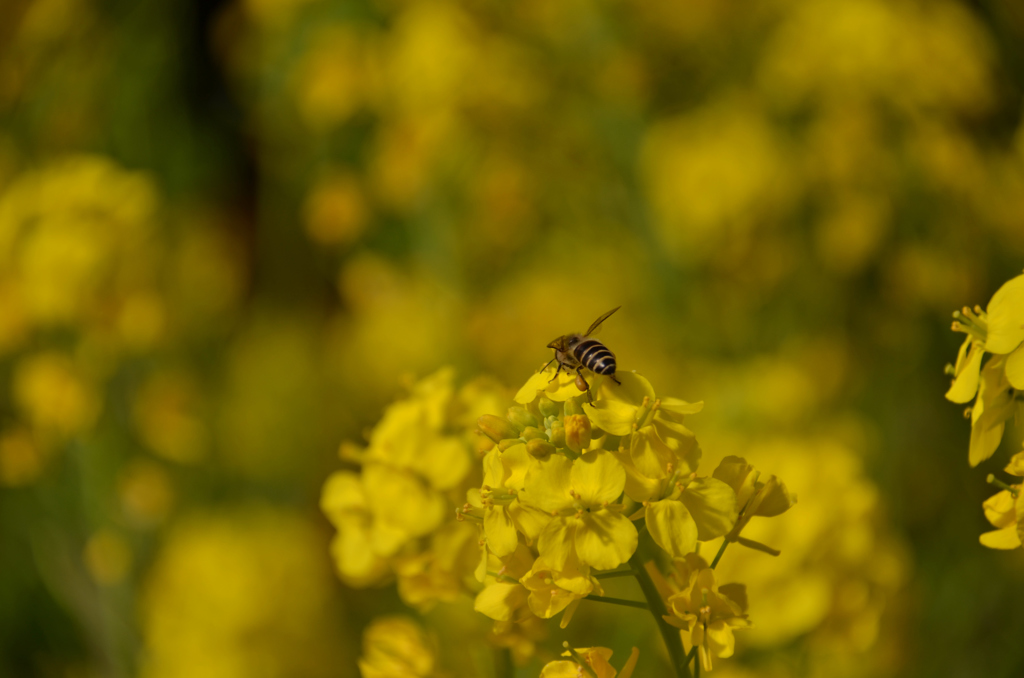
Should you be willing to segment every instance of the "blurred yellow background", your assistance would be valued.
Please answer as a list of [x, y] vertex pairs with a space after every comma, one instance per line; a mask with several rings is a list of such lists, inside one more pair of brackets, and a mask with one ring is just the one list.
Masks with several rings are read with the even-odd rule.
[[[124, 0], [6, 0], [0, 4], [0, 677], [355, 676], [363, 629], [378, 615], [407, 613], [424, 621], [448, 676], [490, 676], [485, 621], [464, 600], [409, 611], [392, 586], [356, 591], [339, 582], [327, 547], [333, 531], [316, 504], [343, 440], [362, 441], [388, 402], [446, 364], [455, 366], [458, 384], [486, 374], [515, 390], [551, 356], [545, 344], [621, 304], [600, 334], [624, 369], [641, 371], [660, 392], [707, 404], [692, 420], [709, 467], [733, 453], [786, 480], [801, 502], [760, 536], [783, 551], [778, 559], [732, 553], [722, 572], [749, 585], [754, 630], [738, 636], [738, 656], [715, 665], [720, 676], [1024, 676], [1024, 554], [982, 549], [984, 478], [1021, 447], [1021, 430], [1012, 424], [999, 454], [977, 470], [965, 465], [970, 426], [943, 396], [960, 338], [948, 330], [953, 309], [981, 303], [1024, 265], [1024, 10], [1013, 0], [698, 0], [255, 0], [135, 3]], [[537, 642], [552, 652], [561, 642], [612, 647], [620, 664], [635, 644], [655, 676], [661, 651], [649, 617], [599, 608]]]

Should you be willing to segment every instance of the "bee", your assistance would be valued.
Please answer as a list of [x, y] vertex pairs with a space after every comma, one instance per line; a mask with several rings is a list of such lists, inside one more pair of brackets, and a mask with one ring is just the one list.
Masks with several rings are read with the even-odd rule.
[[615, 356], [602, 342], [588, 337], [609, 317], [622, 307], [616, 307], [602, 315], [594, 321], [585, 334], [574, 333], [563, 335], [550, 342], [547, 346], [555, 351], [554, 358], [545, 365], [544, 369], [557, 360], [558, 366], [552, 382], [564, 368], [567, 372], [575, 371], [577, 375], [576, 384], [580, 391], [586, 391], [589, 399], [589, 385], [581, 373], [584, 367], [597, 374], [610, 376], [617, 384], [621, 383], [615, 378], [616, 366]]

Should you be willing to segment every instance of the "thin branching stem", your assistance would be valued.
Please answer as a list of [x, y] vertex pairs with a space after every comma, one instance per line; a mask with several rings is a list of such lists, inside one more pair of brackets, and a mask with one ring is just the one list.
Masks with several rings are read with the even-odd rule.
[[636, 608], [648, 610], [650, 609], [648, 604], [644, 602], [618, 598], [595, 595], [589, 595], [586, 599], [590, 601], [600, 602]]
[[642, 591], [667, 648], [670, 659], [676, 678], [691, 678], [679, 631], [664, 620], [667, 611], [664, 601], [653, 580], [645, 568], [644, 563], [643, 550], [639, 548], [628, 561]]

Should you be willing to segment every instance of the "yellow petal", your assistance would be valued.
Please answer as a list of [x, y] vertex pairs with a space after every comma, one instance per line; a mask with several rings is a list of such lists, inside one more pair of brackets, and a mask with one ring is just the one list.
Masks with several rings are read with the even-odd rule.
[[626, 479], [626, 473], [619, 461], [610, 452], [602, 451], [588, 452], [572, 463], [570, 478], [572, 488], [579, 496], [585, 506], [599, 506], [616, 501], [622, 493]]
[[627, 453], [619, 452], [613, 452], [622, 465], [626, 475], [626, 482], [623, 490], [627, 496], [637, 502], [644, 502], [655, 496], [659, 496], [662, 488], [662, 482], [657, 479], [651, 479], [639, 473], [633, 465], [630, 457]]
[[575, 539], [576, 552], [581, 562], [600, 570], [612, 569], [627, 561], [635, 551], [638, 543], [638, 535], [635, 527], [624, 515], [605, 509], [593, 511], [582, 514], [580, 527], [576, 530]]
[[335, 525], [345, 516], [353, 512], [366, 511], [366, 501], [361, 480], [358, 474], [350, 471], [338, 471], [329, 476], [323, 487], [320, 503], [321, 510]]
[[570, 475], [574, 463], [561, 454], [553, 454], [546, 460], [536, 462], [530, 469], [526, 476], [523, 490], [519, 495], [519, 500], [525, 505], [551, 512], [555, 512], [570, 508], [574, 504], [570, 492], [572, 488]]
[[700, 401], [692, 403], [676, 398], [660, 398], [660, 409], [674, 420], [682, 422], [682, 416], [695, 414], [701, 412], [704, 407], [704, 402]]
[[660, 479], [668, 476], [668, 466], [675, 461], [675, 455], [665, 442], [660, 439], [653, 425], [649, 425], [638, 430], [633, 433], [630, 445], [630, 456], [634, 466], [639, 473], [647, 478]]
[[639, 655], [639, 651], [637, 647], [633, 647], [629, 658], [619, 673], [617, 678], [631, 678], [637, 664]]
[[984, 353], [983, 345], [969, 339], [964, 343], [970, 346], [962, 366], [959, 358], [956, 376], [945, 396], [947, 400], [956, 403], [967, 403], [976, 395], [979, 383], [981, 363]]
[[435, 437], [424, 445], [412, 467], [430, 482], [431, 486], [439, 490], [445, 490], [453, 488], [465, 478], [471, 467], [470, 451], [460, 439], [455, 437]]
[[622, 372], [616, 375], [621, 382], [620, 386], [609, 380], [604, 380], [598, 386], [593, 406], [587, 406], [586, 412], [594, 426], [614, 435], [626, 435], [631, 433], [637, 410], [646, 396], [652, 402], [655, 398], [654, 390], [646, 379], [634, 373]]
[[1017, 530], [1016, 525], [1010, 525], [1004, 528], [984, 533], [980, 535], [979, 540], [981, 544], [989, 548], [1003, 550], [1011, 550], [1021, 547], [1021, 540]]
[[1012, 386], [1017, 389], [1024, 389], [1024, 343], [1007, 356], [1004, 368], [1007, 379]]
[[505, 476], [502, 486], [522, 491], [526, 475], [531, 466], [532, 456], [528, 453], [526, 444], [516, 444], [501, 452], [501, 461], [505, 471]]
[[797, 496], [790, 492], [786, 485], [773, 474], [765, 483], [759, 492], [762, 496], [753, 515], [772, 517], [780, 515], [797, 503]]
[[498, 447], [493, 447], [485, 456], [483, 460], [483, 467], [484, 473], [483, 484], [492, 488], [503, 487], [505, 478], [506, 471], [501, 459], [501, 452]]
[[597, 400], [593, 405], [586, 408], [589, 417], [593, 425], [613, 435], [625, 436], [631, 432], [637, 410], [637, 406], [618, 400]]
[[699, 541], [705, 541], [726, 534], [735, 524], [738, 514], [735, 491], [727, 484], [713, 477], [698, 479], [689, 484], [679, 498], [686, 506], [696, 524]]
[[529, 594], [527, 602], [531, 612], [542, 619], [549, 619], [565, 609], [569, 604], [578, 599], [568, 592], [552, 586], [533, 591]]
[[580, 673], [580, 669], [578, 665], [575, 661], [561, 660], [557, 660], [548, 663], [543, 667], [539, 678], [579, 678]]
[[537, 538], [543, 529], [552, 518], [551, 514], [536, 508], [524, 505], [516, 499], [507, 508], [508, 512], [514, 523], [517, 530], [523, 533], [531, 543]]
[[574, 518], [559, 517], [552, 519], [540, 534], [537, 546], [541, 557], [555, 570], [561, 570], [565, 565], [574, 549], [575, 537], [580, 521]]
[[724, 458], [713, 472], [712, 476], [730, 485], [733, 489], [737, 498], [737, 506], [743, 507], [756, 491], [756, 479], [757, 475], [754, 471], [754, 467], [741, 457], [731, 455]]
[[672, 500], [650, 502], [647, 507], [646, 520], [646, 525], [654, 541], [673, 558], [681, 558], [695, 550], [697, 539], [697, 527], [684, 504], [678, 501]]
[[999, 446], [1005, 427], [1005, 421], [999, 421], [990, 425], [989, 418], [983, 418], [972, 427], [969, 445], [969, 463], [971, 467], [975, 467], [980, 463], [991, 457]]
[[330, 548], [338, 573], [346, 584], [358, 588], [364, 588], [377, 583], [388, 571], [386, 561], [379, 557], [372, 549], [369, 540], [369, 535], [364, 526], [353, 523], [341, 525], [338, 533], [331, 542]]
[[502, 558], [513, 553], [518, 545], [518, 534], [510, 517], [503, 506], [490, 506], [485, 509], [484, 516], [484, 530], [489, 549], [498, 557]]
[[1024, 477], [1024, 452], [1019, 452], [1012, 457], [1009, 464], [1004, 469], [1006, 472], [1012, 475]]
[[413, 536], [425, 535], [438, 527], [448, 512], [445, 499], [412, 473], [377, 463], [364, 465], [362, 480], [367, 500], [376, 518], [390, 525], [401, 529]]
[[988, 329], [985, 349], [991, 353], [1004, 354], [1011, 352], [1024, 340], [1024, 274], [1005, 282], [993, 296], [987, 307], [987, 317]]
[[518, 583], [501, 583], [490, 584], [479, 593], [474, 601], [474, 609], [488, 617], [497, 621], [509, 621], [512, 617], [514, 612], [525, 604], [527, 599], [527, 590]]
[[990, 457], [996, 450], [1002, 437], [1005, 422], [1013, 413], [1014, 401], [1010, 394], [1010, 388], [1003, 372], [1005, 356], [995, 356], [985, 364], [982, 370], [977, 398], [972, 409], [972, 427], [969, 452], [969, 462], [972, 467]]
[[554, 402], [563, 402], [581, 394], [575, 383], [576, 375], [561, 371], [555, 379], [555, 367], [550, 367], [543, 372], [535, 373], [517, 393], [514, 399], [517, 403], [525, 405], [531, 403], [542, 393]]
[[987, 499], [983, 504], [983, 510], [987, 520], [996, 528], [1002, 528], [1015, 523], [1015, 500], [1010, 491], [1003, 490]]
[[734, 635], [731, 627], [723, 621], [719, 621], [711, 623], [707, 626], [706, 635], [706, 641], [712, 653], [716, 656], [722, 658], [726, 658], [731, 657], [734, 651], [735, 643]]

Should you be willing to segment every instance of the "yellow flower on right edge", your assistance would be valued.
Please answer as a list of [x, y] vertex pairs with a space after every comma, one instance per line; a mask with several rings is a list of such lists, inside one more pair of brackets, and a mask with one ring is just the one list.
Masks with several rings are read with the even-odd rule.
[[[1024, 482], [1013, 485], [1006, 485], [1004, 489], [984, 502], [983, 506], [986, 518], [998, 529], [981, 534], [979, 539], [982, 545], [995, 549], [1009, 550], [1021, 547], [1024, 535]], [[1005, 469], [1007, 473], [1019, 477], [1024, 477], [1024, 451], [1016, 454]]]
[[[972, 427], [969, 449], [969, 463], [973, 467], [992, 456], [1000, 443], [1006, 422], [1018, 410], [1024, 413], [1024, 409], [1015, 396], [1015, 391], [1024, 390], [1024, 274], [1005, 283], [993, 296], [985, 311], [976, 305], [973, 310], [966, 307], [954, 313], [953, 330], [964, 332], [967, 336], [959, 351], [956, 364], [945, 369], [954, 378], [945, 398], [956, 403], [967, 403], [974, 399], [974, 403], [969, 409]], [[985, 352], [993, 355], [982, 367], [982, 359]]]

